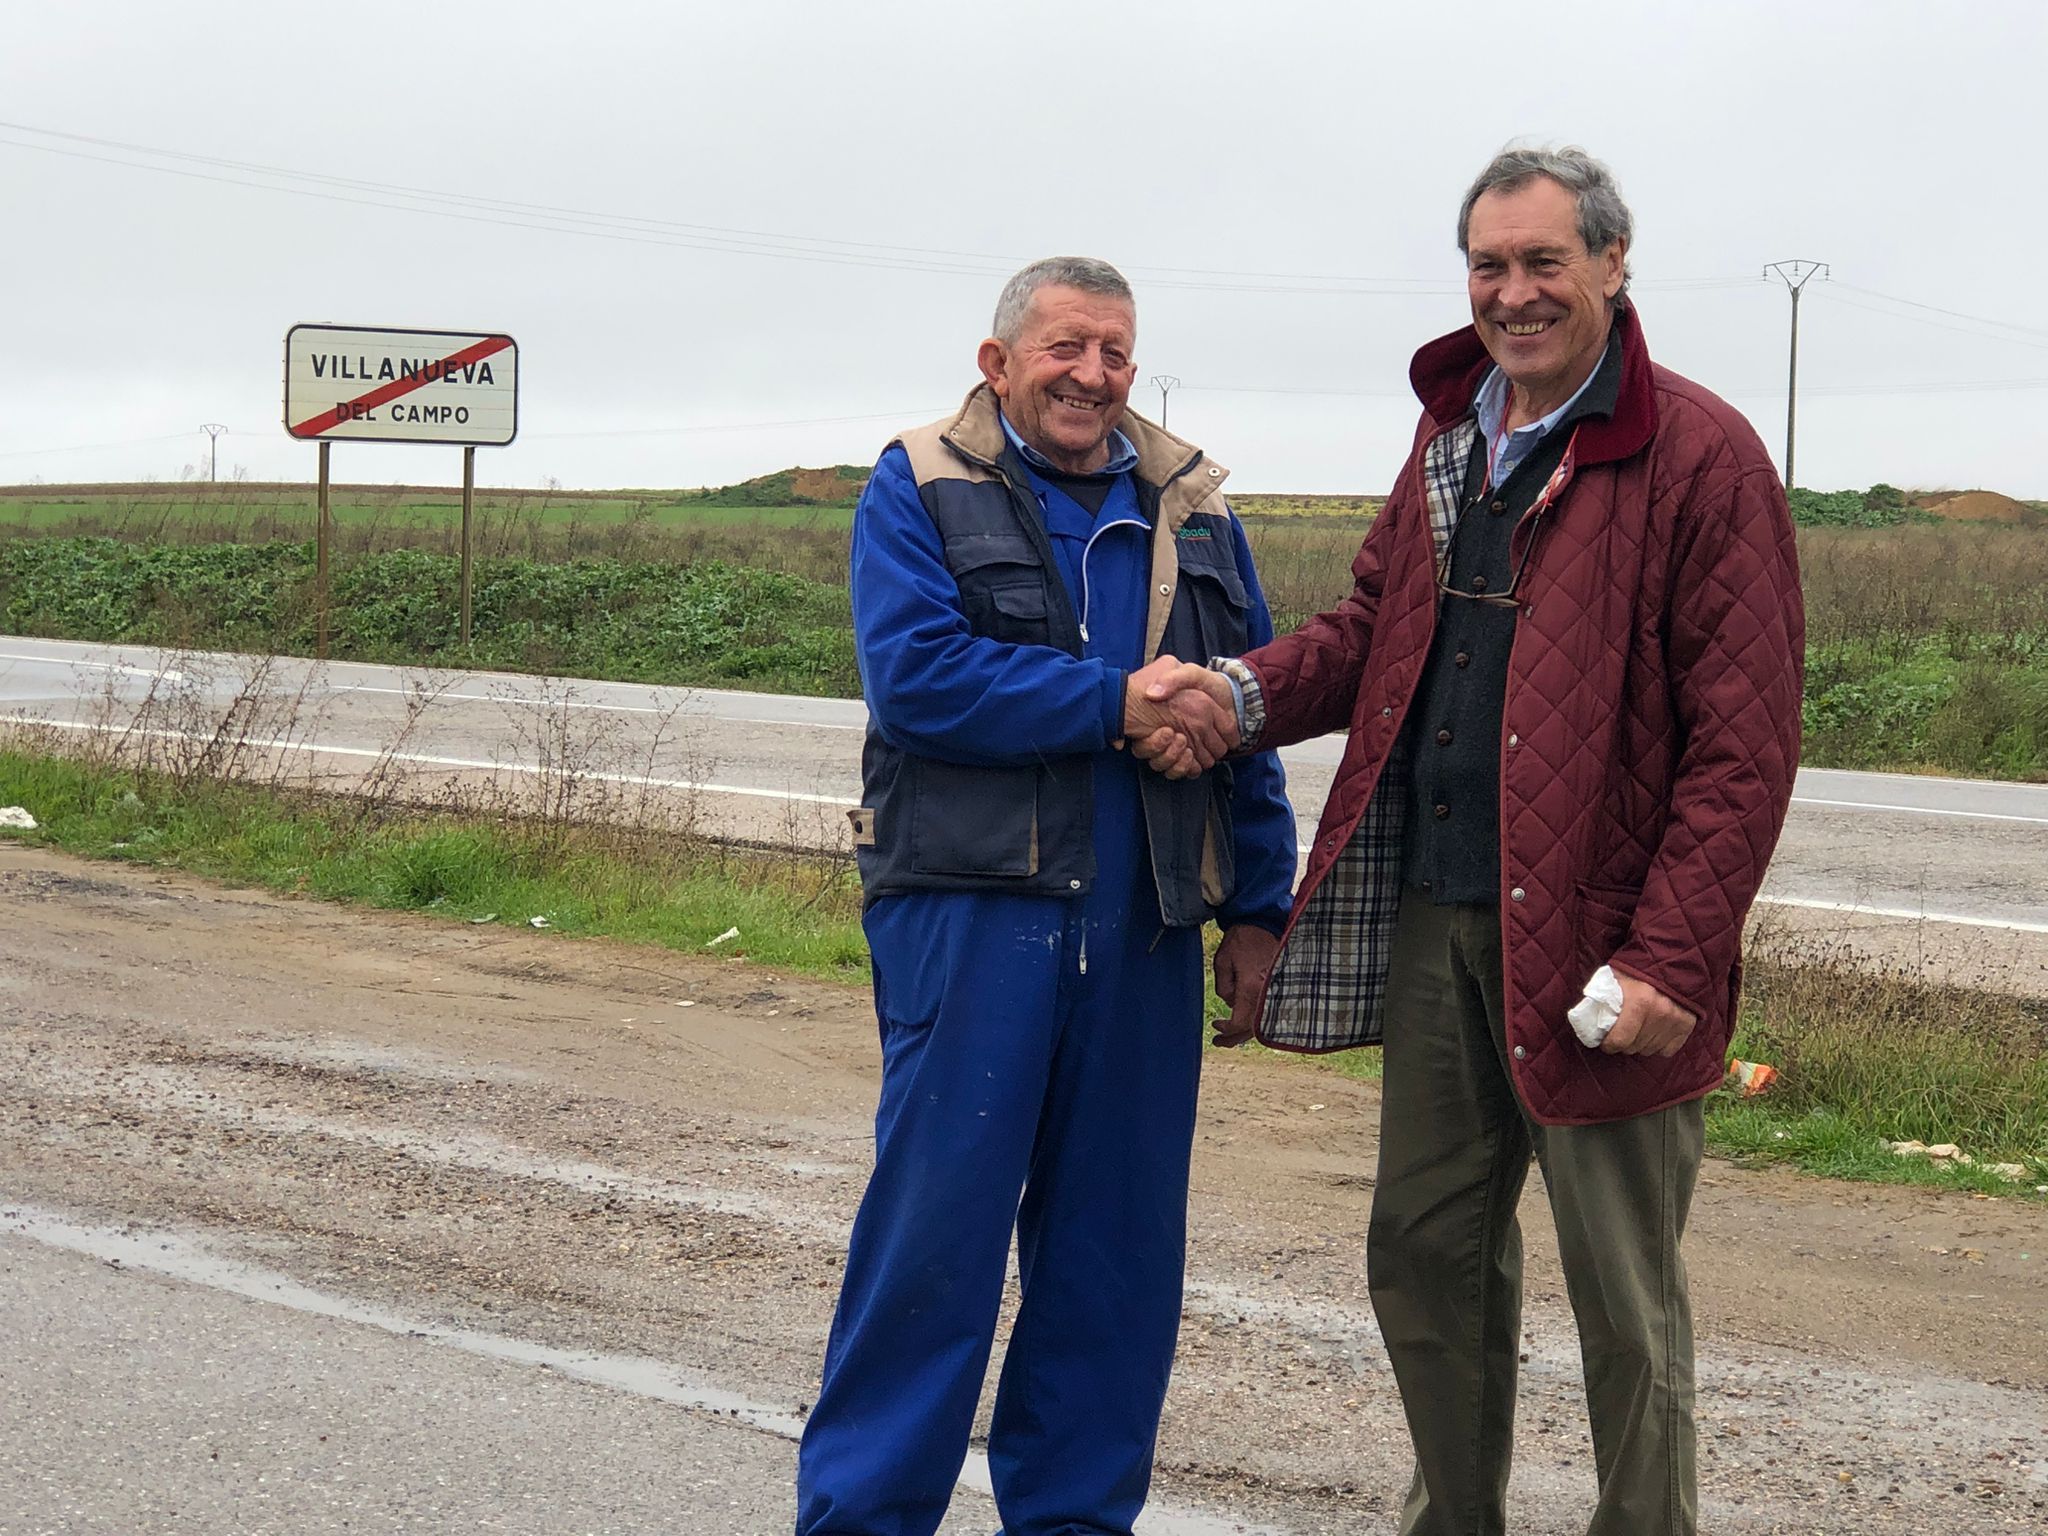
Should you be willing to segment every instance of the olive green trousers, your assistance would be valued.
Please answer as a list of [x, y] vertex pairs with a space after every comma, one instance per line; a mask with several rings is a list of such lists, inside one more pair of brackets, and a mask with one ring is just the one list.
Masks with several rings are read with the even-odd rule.
[[1531, 1122], [1510, 1081], [1504, 1035], [1501, 932], [1498, 911], [1488, 906], [1438, 906], [1411, 890], [1401, 908], [1385, 1005], [1384, 1086], [1378, 1175], [1368, 1237], [1369, 1287], [1399, 1388], [1418, 1463], [1399, 1529], [1403, 1536], [1503, 1536], [1515, 1412], [1522, 1298], [1522, 1244], [1516, 1209], [1532, 1154], [1542, 1169], [1580, 1340], [1599, 1489], [1588, 1536], [1691, 1536], [1696, 1531], [1694, 1353], [1686, 1275], [1679, 1250], [1703, 1152], [1703, 1106], [1697, 1101], [1619, 1122], [1551, 1128]]

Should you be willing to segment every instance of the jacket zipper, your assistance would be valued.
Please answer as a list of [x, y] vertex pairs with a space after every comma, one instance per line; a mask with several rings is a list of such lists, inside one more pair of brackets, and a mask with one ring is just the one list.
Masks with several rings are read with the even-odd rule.
[[1098, 525], [1091, 534], [1084, 547], [1081, 569], [1083, 580], [1083, 599], [1079, 625], [1080, 636], [1084, 644], [1088, 643], [1090, 636], [1088, 617], [1090, 602], [1090, 582], [1089, 559], [1096, 540], [1109, 529], [1122, 526], [1134, 526], [1143, 529], [1149, 527], [1140, 518], [1121, 518], [1112, 522]]

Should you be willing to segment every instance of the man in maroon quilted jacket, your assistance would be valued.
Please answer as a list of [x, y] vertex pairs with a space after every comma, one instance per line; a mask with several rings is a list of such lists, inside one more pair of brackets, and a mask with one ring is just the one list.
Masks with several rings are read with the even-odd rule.
[[[1379, 1169], [1368, 1240], [1369, 1283], [1418, 1455], [1403, 1536], [1501, 1533], [1511, 1452], [1523, 1277], [1516, 1207], [1532, 1153], [1542, 1167], [1581, 1340], [1599, 1485], [1591, 1536], [1664, 1536], [1696, 1530], [1693, 1346], [1681, 1240], [1703, 1150], [1703, 1097], [1721, 1081], [1736, 1008], [1743, 924], [1780, 831], [1797, 762], [1804, 627], [1793, 534], [1781, 485], [1754, 431], [1726, 402], [1652, 362], [1627, 291], [1631, 219], [1607, 168], [1578, 149], [1505, 151], [1475, 181], [1459, 215], [1474, 325], [1423, 347], [1410, 372], [1424, 411], [1409, 460], [1353, 565], [1354, 589], [1337, 607], [1243, 658], [1178, 674], [1234, 710], [1246, 746], [1276, 747], [1345, 728], [1350, 733], [1279, 954], [1262, 989], [1236, 987], [1224, 1035], [1315, 1053], [1380, 1042], [1386, 1053]], [[1619, 1018], [1586, 1045], [1566, 1017], [1602, 966], [1619, 982]]]

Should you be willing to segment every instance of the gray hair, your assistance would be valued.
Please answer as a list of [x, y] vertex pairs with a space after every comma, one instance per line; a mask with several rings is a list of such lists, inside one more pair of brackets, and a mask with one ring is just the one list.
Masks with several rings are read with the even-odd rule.
[[[1597, 255], [1617, 242], [1632, 239], [1633, 221], [1610, 168], [1578, 146], [1558, 148], [1510, 146], [1498, 154], [1475, 179], [1461, 203], [1458, 222], [1458, 248], [1469, 255], [1469, 222], [1475, 203], [1488, 192], [1515, 192], [1539, 176], [1550, 179], [1572, 193], [1576, 199], [1578, 232], [1589, 254]], [[1630, 274], [1624, 263], [1623, 281], [1615, 302], [1626, 296]]]
[[1126, 278], [1110, 263], [1092, 257], [1062, 256], [1036, 259], [1009, 279], [998, 298], [991, 333], [1007, 346], [1017, 341], [1037, 290], [1046, 286], [1063, 286], [1129, 303], [1135, 308], [1134, 294]]

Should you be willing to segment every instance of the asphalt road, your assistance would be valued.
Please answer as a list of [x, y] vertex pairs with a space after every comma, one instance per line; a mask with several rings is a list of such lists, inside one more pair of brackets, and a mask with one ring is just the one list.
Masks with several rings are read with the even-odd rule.
[[[791, 1529], [792, 1436], [812, 1400], [850, 1223], [868, 1168], [878, 1068], [866, 989], [777, 975], [749, 961], [339, 906], [0, 841], [0, 1534], [476, 1532], [564, 1536], [768, 1536]], [[2036, 1200], [1831, 1182], [1713, 1162], [1704, 1168], [1687, 1244], [1698, 1331], [1703, 1526], [1719, 1536], [1976, 1536], [2042, 1528], [2048, 1513], [2048, 1208]], [[1363, 1245], [1378, 1153], [1378, 1087], [1281, 1054], [1211, 1054], [1194, 1138], [1187, 1293], [1151, 1504], [1135, 1536], [1381, 1536], [1393, 1530], [1410, 1463], [1402, 1412], [1368, 1301]], [[1520, 1536], [1580, 1536], [1594, 1491], [1579, 1350], [1539, 1178], [1521, 1201], [1527, 1273], [1510, 1528]], [[980, 1456], [970, 1458], [946, 1536], [994, 1530]]]
[[[43, 722], [71, 732], [139, 722], [169, 742], [210, 738], [229, 706], [242, 697], [245, 734], [309, 772], [343, 785], [382, 764], [427, 786], [446, 781], [554, 782], [569, 771], [604, 784], [620, 797], [652, 794], [689, 802], [699, 824], [722, 835], [844, 846], [843, 808], [857, 803], [864, 705], [850, 701], [510, 675], [163, 652], [0, 636], [0, 724]], [[2048, 936], [2048, 786], [1804, 769], [1765, 894], [1767, 904], [1839, 916], [1849, 926], [1930, 922]], [[1311, 836], [1340, 754], [1341, 738], [1331, 737], [1283, 750], [1304, 844]]]

